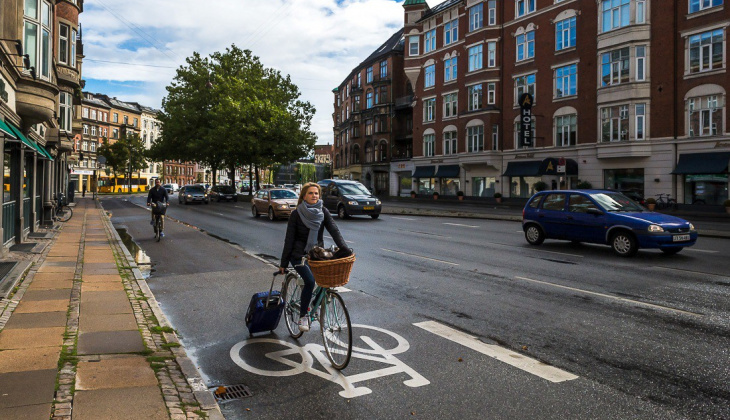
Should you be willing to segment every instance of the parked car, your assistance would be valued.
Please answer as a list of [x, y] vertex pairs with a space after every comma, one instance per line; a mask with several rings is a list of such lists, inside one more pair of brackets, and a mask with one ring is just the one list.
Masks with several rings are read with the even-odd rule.
[[178, 184], [174, 183], [170, 183], [168, 184], [164, 184], [163, 187], [164, 188], [167, 190], [168, 194], [172, 194], [179, 191], [179, 187]]
[[297, 206], [298, 198], [297, 194], [290, 190], [274, 188], [275, 189], [267, 189], [256, 192], [252, 199], [252, 215], [257, 218], [262, 214], [267, 214], [269, 220], [273, 221], [279, 218], [289, 217], [291, 213]]
[[619, 192], [602, 190], [559, 190], [539, 192], [532, 196], [523, 210], [523, 229], [527, 242], [533, 245], [541, 245], [545, 239], [557, 239], [610, 245], [616, 254], [627, 257], [633, 256], [641, 248], [657, 248], [667, 254], [675, 254], [684, 248], [695, 244], [698, 236], [696, 229], [690, 222], [677, 217], [649, 211]]
[[215, 199], [218, 203], [222, 200], [238, 202], [237, 194], [234, 187], [226, 185], [217, 185], [212, 187], [211, 188], [209, 194], [211, 200]]
[[621, 193], [640, 204], [645, 207], [646, 203], [645, 198], [638, 192], [634, 190], [622, 190]]
[[192, 202], [198, 202], [208, 204], [211, 202], [204, 186], [192, 184], [182, 187], [179, 191], [178, 198], [179, 204], [188, 204]]
[[328, 179], [317, 182], [322, 187], [322, 193], [321, 197], [324, 205], [332, 212], [336, 212], [339, 218], [344, 219], [354, 215], [368, 215], [374, 219], [378, 218], [382, 209], [382, 204], [380, 200], [372, 194], [364, 185], [357, 181]]

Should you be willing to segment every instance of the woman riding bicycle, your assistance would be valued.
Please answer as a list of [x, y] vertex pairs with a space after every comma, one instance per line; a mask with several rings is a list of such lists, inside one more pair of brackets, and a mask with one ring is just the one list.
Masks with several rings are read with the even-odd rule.
[[315, 285], [315, 280], [311, 270], [304, 259], [308, 252], [315, 246], [324, 246], [323, 233], [325, 227], [338, 247], [344, 250], [348, 249], [329, 211], [324, 207], [320, 197], [321, 187], [315, 183], [307, 183], [302, 188], [299, 196], [297, 208], [291, 214], [288, 223], [284, 247], [282, 253], [279, 271], [283, 274], [290, 263], [305, 283], [302, 289], [299, 326], [300, 331], [309, 331], [309, 319], [306, 315]]

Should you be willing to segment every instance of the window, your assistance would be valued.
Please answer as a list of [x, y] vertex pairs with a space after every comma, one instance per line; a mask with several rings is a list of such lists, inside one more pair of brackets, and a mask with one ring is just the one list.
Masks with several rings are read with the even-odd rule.
[[524, 145], [520, 143], [520, 133], [522, 130], [522, 125], [519, 117], [515, 120], [514, 125], [514, 140], [515, 148], [523, 148], [536, 147], [536, 119], [534, 114], [531, 119], [531, 130], [532, 145], [528, 146]]
[[488, 3], [488, 26], [492, 26], [496, 25], [496, 0], [489, 0]]
[[575, 114], [569, 115], [559, 116], [555, 118], [556, 134], [556, 146], [572, 146], [576, 145], [577, 133], [577, 115]]
[[575, 96], [577, 93], [577, 63], [563, 67], [557, 68], [555, 71], [556, 83], [555, 98], [559, 98], [569, 96]]
[[429, 31], [425, 34], [424, 52], [427, 53], [435, 50], [436, 48], [436, 30], [434, 29]]
[[51, 70], [52, 36], [51, 26], [52, 20], [51, 6], [48, 2], [41, 0], [25, 0], [24, 5], [23, 52], [28, 55], [32, 67], [35, 67], [37, 74], [43, 79], [50, 80]]
[[96, 120], [97, 118], [97, 111], [93, 109], [91, 109], [90, 112], [90, 117], [92, 120]]
[[447, 82], [457, 79], [457, 57], [452, 57], [454, 58], [444, 60], [444, 81]]
[[716, 95], [703, 96], [705, 97], [691, 98], [688, 101], [689, 115], [689, 137], [712, 136], [723, 132], [723, 123], [722, 118], [723, 112], [723, 97]]
[[424, 100], [424, 121], [427, 122], [431, 122], [435, 120], [435, 109], [436, 99], [434, 98], [430, 98], [432, 99], [428, 99]]
[[492, 150], [496, 151], [498, 150], [499, 134], [499, 126], [495, 123], [492, 127]]
[[113, 121], [114, 123], [118, 123], [118, 113], [113, 113]]
[[75, 29], [72, 29], [72, 35], [70, 41], [70, 56], [69, 58], [70, 66], [75, 68], [76, 66], [76, 45], [77, 33]]
[[65, 92], [60, 92], [59, 97], [59, 104], [60, 130], [68, 132], [72, 132], [72, 120], [73, 116], [72, 109], [72, 94]]
[[88, 143], [87, 141], [83, 141], [82, 144], [82, 150], [84, 151], [88, 151]]
[[91, 136], [96, 136], [97, 134], [97, 127], [93, 125], [91, 127]]
[[[361, 73], [358, 73], [357, 76], [357, 87], [360, 88], [361, 86]], [[416, 56], [418, 53], [418, 49], [416, 49]], [[415, 38], [418, 39], [418, 37]]]
[[85, 124], [83, 126], [83, 133], [84, 135], [88, 135], [89, 133], [89, 126]]
[[60, 24], [59, 27], [59, 55], [58, 59], [60, 63], [64, 64], [68, 64], [69, 40], [69, 34], [70, 30], [68, 25]]
[[689, 13], [694, 13], [713, 7], [720, 6], [725, 2], [722, 0], [689, 0]]
[[425, 70], [424, 88], [434, 87], [435, 83], [435, 64], [426, 67]]
[[430, 157], [434, 156], [435, 142], [435, 134], [426, 134], [428, 135], [424, 135], [424, 140], [423, 138], [424, 146], [424, 156], [429, 157]]
[[535, 31], [533, 30], [517, 36], [516, 38], [517, 48], [516, 61], [522, 61], [534, 57]]
[[381, 86], [380, 89], [380, 102], [378, 103], [387, 103], [388, 99], [388, 87], [386, 86]]
[[89, 108], [83, 107], [82, 110], [82, 114], [83, 118], [88, 118], [89, 116]]
[[372, 83], [373, 81], [373, 69], [372, 67], [368, 67], [366, 71], [366, 83]]
[[689, 73], [695, 73], [713, 70], [723, 67], [724, 43], [723, 29], [718, 29], [689, 37]]
[[457, 41], [458, 41], [458, 19], [447, 22], [444, 26], [444, 45], [448, 45]]
[[474, 31], [483, 27], [483, 4], [481, 3], [474, 6], [469, 9], [469, 30]]
[[458, 93], [451, 93], [449, 94], [443, 95], [444, 107], [444, 118], [453, 117], [457, 116], [457, 103]]
[[636, 52], [636, 81], [644, 81], [646, 78], [646, 46], [637, 46], [635, 50]]
[[494, 83], [488, 83], [487, 86], [487, 104], [495, 104], [496, 100], [496, 84]]
[[368, 91], [366, 94], [366, 109], [369, 109], [373, 107], [373, 91]]
[[601, 4], [602, 18], [602, 31], [607, 32], [622, 27], [630, 25], [630, 0], [602, 0]]
[[483, 66], [482, 58], [483, 50], [483, 45], [478, 45], [468, 49], [468, 71], [474, 71], [482, 68]]
[[112, 132], [112, 138], [115, 139], [119, 139], [119, 130], [115, 128]]
[[472, 111], [477, 110], [482, 108], [482, 84], [478, 84], [467, 87], [468, 99], [468, 111]]
[[642, 23], [646, 23], [646, 1], [644, 0], [637, 0], [636, 5], [636, 22], [637, 24]]
[[542, 208], [544, 210], [565, 211], [565, 202], [566, 194], [562, 193], [551, 193], [547, 195], [543, 201]]
[[444, 132], [443, 153], [445, 155], [457, 154], [457, 133], [454, 129], [454, 131], [448, 131]]
[[[419, 46], [419, 36], [409, 36], [409, 56], [418, 56], [419, 54], [420, 47]], [[358, 74], [358, 86], [360, 86], [359, 80], [360, 76]]]
[[595, 204], [587, 197], [582, 195], [576, 194], [571, 194], [569, 197], [569, 212], [586, 213], [589, 209], [598, 210]]
[[94, 141], [90, 143], [90, 146], [91, 152], [96, 152], [96, 148], [97, 144], [96, 141]]
[[108, 133], [108, 129], [107, 128], [103, 128], [103, 136], [106, 137], [107, 137]]
[[571, 17], [571, 18], [562, 20], [556, 23], [556, 52], [567, 48], [575, 47], [576, 43], [576, 17]]
[[488, 49], [488, 68], [492, 68], [496, 67], [496, 42], [489, 42], [487, 43]]
[[381, 61], [380, 66], [380, 78], [383, 79], [387, 78], [388, 74], [388, 62], [386, 61]]
[[515, 78], [515, 96], [514, 101], [516, 104], [520, 97], [524, 93], [530, 93], [534, 99], [535, 95], [535, 85], [536, 77], [534, 73], [529, 75], [523, 76]]
[[645, 140], [645, 104], [635, 104], [635, 140]]
[[629, 82], [629, 59], [630, 49], [628, 47], [602, 54], [602, 86], [608, 86]]
[[536, 8], [536, 0], [517, 0], [516, 7], [516, 16], [519, 17], [529, 13], [535, 12]]
[[620, 106], [607, 107], [601, 109], [601, 116], [602, 132], [601, 141], [605, 142], [622, 141], [627, 141], [628, 139], [629, 126], [628, 105], [618, 105]]
[[484, 149], [484, 128], [483, 124], [478, 126], [467, 127], [467, 151], [468, 153], [483, 151]]

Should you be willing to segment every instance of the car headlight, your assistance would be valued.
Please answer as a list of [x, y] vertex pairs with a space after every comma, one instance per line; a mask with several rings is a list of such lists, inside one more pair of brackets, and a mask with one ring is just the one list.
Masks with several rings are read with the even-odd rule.
[[356, 201], [348, 201], [348, 204], [351, 205], [358, 205], [358, 202]]
[[208, 194], [204, 194], [204, 197], [208, 197]]
[[192, 195], [188, 194], [187, 197], [188, 198], [192, 198]]
[[284, 209], [288, 207], [289, 206], [285, 204], [281, 204], [278, 206], [280, 209]]
[[381, 201], [378, 199], [376, 199], [375, 202], [376, 205], [381, 205]]
[[695, 226], [691, 223], [689, 225], [690, 230], [692, 231], [696, 230]]
[[657, 233], [660, 232], [664, 232], [664, 230], [661, 226], [657, 225], [651, 225], [648, 227], [648, 231]]

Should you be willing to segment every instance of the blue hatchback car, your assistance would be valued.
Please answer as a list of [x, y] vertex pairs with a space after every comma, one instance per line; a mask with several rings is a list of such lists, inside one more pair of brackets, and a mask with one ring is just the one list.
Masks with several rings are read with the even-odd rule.
[[627, 257], [635, 255], [639, 248], [657, 248], [667, 254], [675, 254], [684, 248], [695, 244], [698, 235], [694, 226], [687, 221], [673, 216], [651, 212], [619, 192], [603, 190], [555, 190], [538, 192], [530, 199], [523, 210], [523, 228], [527, 242], [533, 245], [541, 245], [545, 239], [557, 239], [610, 245], [616, 254]]

